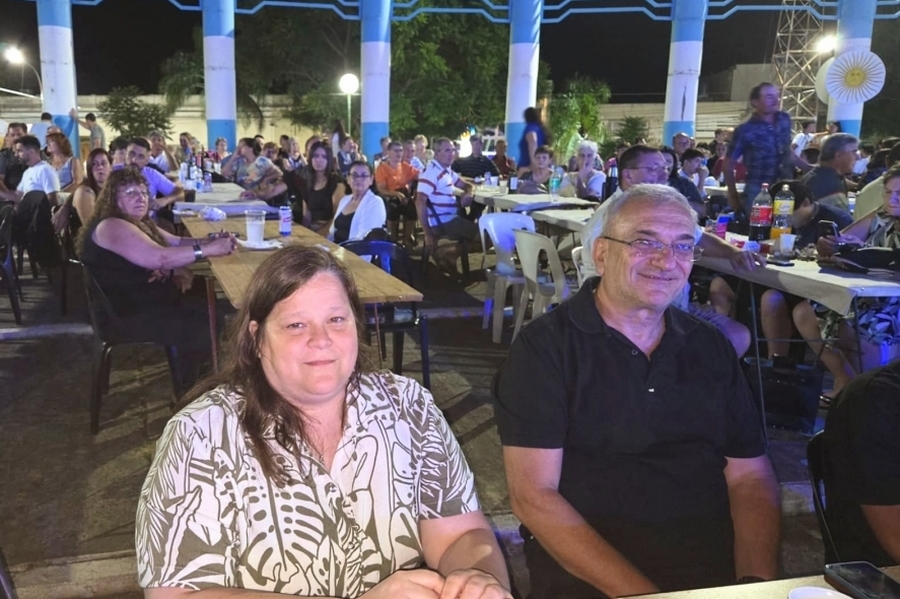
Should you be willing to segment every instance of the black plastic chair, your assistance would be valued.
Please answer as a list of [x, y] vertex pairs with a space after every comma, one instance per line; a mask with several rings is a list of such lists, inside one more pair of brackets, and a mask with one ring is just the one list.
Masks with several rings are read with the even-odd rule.
[[[111, 363], [111, 351], [116, 345], [135, 344], [158, 344], [134, 338], [128, 334], [128, 328], [115, 313], [106, 296], [86, 266], [83, 270], [83, 278], [91, 324], [94, 331], [95, 346], [92, 357], [92, 380], [90, 402], [90, 426], [91, 434], [99, 433], [100, 413], [103, 393], [108, 392]], [[173, 346], [164, 346], [172, 379], [175, 397], [180, 398], [186, 390], [184, 386], [177, 359], [177, 349]]]
[[68, 270], [70, 266], [83, 266], [78, 258], [77, 252], [75, 246], [75, 241], [80, 224], [78, 218], [73, 208], [71, 220], [69, 224], [60, 235], [61, 263], [60, 311], [62, 315], [67, 315], [68, 293]]
[[809, 441], [807, 447], [807, 468], [812, 490], [813, 502], [825, 550], [825, 563], [833, 563], [841, 561], [826, 519], [824, 486], [823, 482], [827, 465], [827, 460], [824, 443], [824, 431], [819, 431]]
[[21, 286], [15, 266], [13, 256], [12, 230], [14, 214], [14, 207], [8, 203], [0, 208], [0, 269], [3, 281], [7, 287], [10, 301], [16, 324], [21, 325], [22, 321], [21, 310], [19, 302], [22, 297]]
[[[416, 305], [413, 301], [407, 306], [400, 304], [378, 304], [366, 310], [368, 330], [379, 335], [380, 349], [384, 350], [384, 333], [389, 332], [393, 333], [393, 373], [402, 374], [404, 336], [407, 330], [418, 329], [420, 344], [422, 368], [422, 384], [426, 389], [430, 389], [430, 365], [428, 351], [428, 341], [427, 318], [418, 314]], [[341, 244], [346, 250], [358, 255], [372, 257], [372, 262], [393, 276], [408, 284], [413, 285], [413, 266], [408, 254], [402, 246], [389, 241], [371, 241], [348, 241]]]
[[[467, 281], [470, 273], [469, 254], [469, 247], [468, 240], [464, 237], [445, 235], [441, 233], [441, 227], [431, 229], [436, 241], [442, 239], [448, 239], [460, 244], [460, 257], [462, 268], [462, 277], [463, 283]], [[431, 253], [426, 245], [423, 245], [421, 257], [421, 266], [423, 275], [426, 272], [429, 259]], [[440, 221], [440, 219], [430, 199], [427, 199], [427, 208], [429, 215]], [[458, 204], [458, 212], [463, 210]], [[463, 218], [460, 214], [459, 218]]]
[[16, 599], [18, 598], [12, 578], [11, 574], [9, 571], [7, 563], [2, 551], [0, 549], [0, 599]]

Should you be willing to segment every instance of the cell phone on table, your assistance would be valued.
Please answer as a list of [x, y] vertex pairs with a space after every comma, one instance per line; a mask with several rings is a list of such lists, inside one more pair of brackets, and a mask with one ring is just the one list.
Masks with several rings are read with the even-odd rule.
[[766, 262], [768, 264], [785, 267], [789, 267], [794, 265], [793, 261], [783, 259], [775, 258], [767, 258]]
[[824, 567], [825, 580], [837, 590], [856, 599], [900, 599], [900, 582], [896, 581], [870, 562], [858, 561], [829, 564]]

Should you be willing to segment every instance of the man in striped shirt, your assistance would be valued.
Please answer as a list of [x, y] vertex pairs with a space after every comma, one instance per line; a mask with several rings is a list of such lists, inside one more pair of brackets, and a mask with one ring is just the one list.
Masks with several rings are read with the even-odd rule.
[[[424, 233], [425, 245], [435, 258], [435, 262], [445, 271], [456, 272], [456, 262], [461, 250], [459, 240], [463, 238], [473, 240], [478, 236], [478, 228], [475, 223], [459, 216], [459, 208], [469, 206], [472, 201], [474, 186], [460, 178], [451, 168], [454, 157], [454, 146], [448, 138], [439, 138], [433, 143], [434, 158], [419, 176], [416, 199], [416, 206], [420, 223]], [[452, 243], [437, 246], [438, 237], [450, 239]], [[463, 193], [458, 200], [453, 189], [461, 189]]]

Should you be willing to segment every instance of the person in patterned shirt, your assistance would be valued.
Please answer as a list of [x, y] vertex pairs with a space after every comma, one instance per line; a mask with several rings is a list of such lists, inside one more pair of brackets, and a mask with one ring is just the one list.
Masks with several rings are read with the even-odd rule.
[[199, 397], [174, 416], [163, 433], [140, 496], [136, 522], [136, 542], [139, 582], [152, 599], [219, 597], [225, 587], [259, 592], [240, 595], [266, 597], [276, 593], [309, 597], [421, 598], [456, 597], [510, 599], [509, 582], [502, 554], [477, 499], [473, 477], [452, 431], [428, 392], [412, 379], [368, 368], [358, 345], [364, 333], [364, 314], [353, 278], [341, 261], [323, 249], [292, 246], [275, 253], [255, 271], [233, 329], [224, 370], [199, 384], [187, 397]]
[[[750, 91], [750, 102], [753, 112], [749, 119], [735, 129], [728, 152], [723, 161], [723, 173], [728, 192], [729, 203], [736, 212], [750, 214], [752, 202], [762, 189], [762, 184], [793, 179], [793, 170], [795, 166], [806, 172], [812, 167], [791, 150], [792, 132], [792, 122], [789, 114], [781, 110], [781, 97], [779, 88], [770, 83], [761, 83]], [[741, 157], [748, 173], [743, 197], [738, 194], [735, 183], [735, 164]]]

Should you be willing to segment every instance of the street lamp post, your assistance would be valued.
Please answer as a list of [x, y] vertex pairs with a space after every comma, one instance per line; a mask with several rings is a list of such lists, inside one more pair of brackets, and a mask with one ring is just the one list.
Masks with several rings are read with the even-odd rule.
[[342, 93], [346, 94], [347, 98], [347, 116], [346, 131], [348, 135], [350, 134], [352, 114], [352, 95], [358, 91], [359, 87], [359, 81], [356, 75], [349, 73], [344, 75], [343, 75], [339, 81], [339, 87]]
[[22, 51], [16, 47], [6, 44], [0, 44], [0, 51], [2, 49], [4, 58], [10, 63], [16, 65], [24, 65], [31, 69], [37, 80], [39, 87], [39, 92], [42, 99], [43, 97], [43, 84], [39, 73], [32, 65], [25, 60], [25, 57]]

